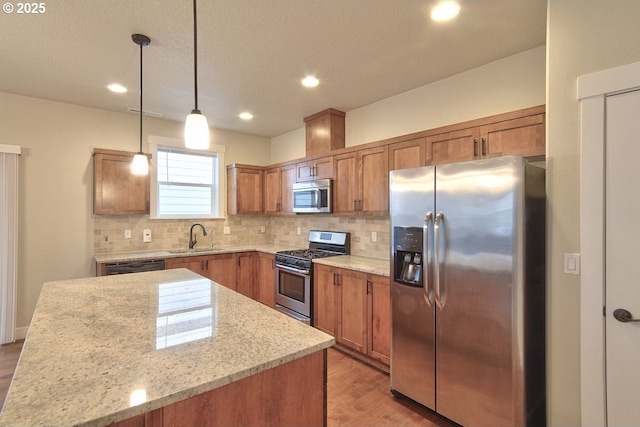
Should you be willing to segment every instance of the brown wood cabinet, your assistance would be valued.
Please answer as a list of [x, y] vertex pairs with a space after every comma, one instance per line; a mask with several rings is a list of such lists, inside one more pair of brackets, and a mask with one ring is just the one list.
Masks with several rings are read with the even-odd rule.
[[230, 289], [236, 290], [236, 254], [220, 254], [216, 255], [193, 256], [170, 258], [165, 260], [165, 269], [182, 268], [186, 268], [192, 271], [208, 278]]
[[280, 426], [285, 425], [319, 427], [327, 425], [327, 396], [326, 392], [327, 374], [326, 366], [327, 350], [325, 349], [261, 372], [223, 386], [185, 399], [146, 413], [112, 424], [113, 427], [164, 427], [195, 426], [204, 427], [261, 425], [262, 426]]
[[474, 128], [464, 129], [447, 132], [426, 137], [427, 150], [430, 152], [431, 163], [426, 163], [425, 157], [425, 164], [441, 164], [452, 163], [471, 160], [480, 158], [479, 133], [479, 128]]
[[334, 336], [336, 335], [337, 318], [336, 311], [336, 277], [334, 273], [334, 268], [322, 265], [314, 264], [314, 303], [314, 326], [324, 332]]
[[385, 364], [390, 365], [391, 321], [390, 280], [387, 276], [369, 275], [368, 288], [368, 297], [370, 301], [368, 308], [368, 323], [370, 327], [367, 343], [367, 354], [371, 357]]
[[94, 149], [94, 194], [93, 213], [100, 215], [143, 215], [149, 213], [149, 203], [150, 185], [149, 176], [132, 175], [131, 170], [132, 157], [137, 153], [111, 150]]
[[330, 108], [304, 118], [306, 134], [306, 156], [310, 156], [327, 153], [345, 147], [345, 113], [334, 109]]
[[227, 210], [229, 215], [251, 215], [262, 214], [264, 210], [263, 196], [264, 192], [263, 183], [264, 167], [234, 164], [227, 165]]
[[334, 185], [333, 212], [337, 215], [359, 215], [382, 216], [388, 215], [388, 164], [389, 158], [387, 145], [345, 153], [334, 156]]
[[389, 170], [406, 169], [420, 167], [431, 162], [430, 156], [432, 151], [426, 149], [426, 141], [424, 137], [390, 144], [388, 149], [389, 151]]
[[367, 285], [368, 285], [366, 273], [343, 269], [341, 269], [336, 273], [337, 309], [337, 317], [336, 340], [342, 344], [362, 353], [366, 353], [367, 347]]
[[482, 157], [490, 157], [520, 154], [526, 157], [545, 155], [545, 116], [543, 113], [534, 115], [502, 121], [482, 126], [480, 128], [481, 153]]
[[298, 163], [296, 163], [296, 182], [302, 182], [323, 179], [328, 179], [333, 178], [334, 174], [333, 156], [319, 158]]
[[[544, 107], [534, 107], [534, 108], [503, 114], [475, 122], [487, 122], [463, 129], [455, 129], [451, 126], [445, 127], [448, 131], [426, 136], [427, 151], [431, 150], [430, 156], [432, 164], [444, 164], [493, 157], [511, 155], [520, 155], [527, 157], [545, 155], [545, 118]], [[424, 161], [429, 165], [429, 153]]]
[[257, 295], [256, 288], [256, 280], [255, 273], [256, 275], [257, 252], [245, 252], [236, 254], [236, 291], [252, 299], [256, 299]]
[[259, 252], [257, 254], [256, 279], [256, 300], [272, 308], [275, 308], [275, 256], [271, 254]]
[[389, 366], [390, 348], [390, 309], [389, 278], [362, 272], [316, 264], [314, 274], [314, 326], [319, 329], [334, 336], [338, 344], [360, 353]]
[[292, 191], [293, 185], [296, 181], [296, 169], [295, 164], [267, 169], [265, 172], [265, 213], [270, 215], [293, 214], [293, 204]]

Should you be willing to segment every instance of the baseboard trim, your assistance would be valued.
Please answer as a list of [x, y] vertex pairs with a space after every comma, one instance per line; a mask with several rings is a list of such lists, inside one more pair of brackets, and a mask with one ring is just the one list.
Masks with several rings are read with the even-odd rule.
[[18, 328], [15, 329], [15, 340], [21, 340], [25, 339], [29, 328], [27, 325], [26, 327], [22, 327]]

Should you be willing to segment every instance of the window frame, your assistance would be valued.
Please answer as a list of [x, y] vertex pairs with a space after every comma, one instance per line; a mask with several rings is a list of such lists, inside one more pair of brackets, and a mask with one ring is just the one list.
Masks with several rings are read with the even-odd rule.
[[[150, 176], [150, 210], [149, 219], [226, 219], [226, 168], [224, 158], [225, 150], [225, 146], [219, 145], [212, 145], [209, 150], [191, 150], [184, 147], [183, 141], [177, 139], [157, 136], [149, 136], [149, 144], [152, 157], [149, 170]], [[212, 197], [212, 215], [158, 215], [158, 187], [157, 170], [158, 146], [174, 147], [182, 151], [191, 152], [194, 154], [208, 153], [216, 156], [216, 163], [217, 174], [214, 174], [214, 189]]]

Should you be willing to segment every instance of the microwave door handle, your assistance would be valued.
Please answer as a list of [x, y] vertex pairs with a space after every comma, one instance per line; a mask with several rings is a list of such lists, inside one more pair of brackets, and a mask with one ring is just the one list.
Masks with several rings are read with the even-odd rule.
[[322, 190], [316, 189], [314, 193], [315, 197], [315, 208], [320, 208], [320, 191]]

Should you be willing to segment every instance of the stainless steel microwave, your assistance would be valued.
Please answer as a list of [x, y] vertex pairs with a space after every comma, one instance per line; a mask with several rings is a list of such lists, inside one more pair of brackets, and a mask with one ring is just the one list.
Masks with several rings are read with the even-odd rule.
[[293, 183], [293, 212], [298, 213], [328, 213], [332, 212], [332, 180], [328, 179], [297, 183]]

